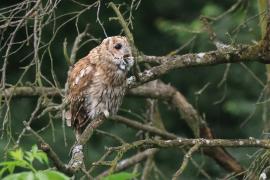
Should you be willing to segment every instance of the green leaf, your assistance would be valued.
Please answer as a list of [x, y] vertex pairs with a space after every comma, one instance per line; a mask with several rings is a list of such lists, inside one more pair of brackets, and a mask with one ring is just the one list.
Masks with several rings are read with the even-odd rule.
[[206, 16], [215, 16], [219, 15], [222, 11], [220, 7], [214, 4], [209, 4], [205, 6], [204, 7], [202, 10], [202, 14]]
[[30, 171], [29, 172], [25, 172], [13, 174], [7, 176], [2, 179], [4, 180], [37, 180], [35, 177], [34, 173]]
[[44, 152], [40, 151], [36, 153], [35, 152], [34, 156], [39, 162], [43, 164], [47, 164], [48, 166], [48, 158], [46, 154]]
[[102, 179], [103, 180], [129, 180], [136, 177], [137, 176], [139, 175], [137, 174], [136, 174], [125, 172], [120, 172], [122, 173], [118, 173], [107, 176]]
[[64, 174], [57, 171], [51, 170], [47, 170], [43, 171], [39, 171], [36, 173], [36, 177], [40, 180], [69, 180], [70, 178]]
[[35, 173], [31, 172], [32, 171], [26, 172], [18, 173], [6, 176], [3, 180], [69, 180], [70, 178], [62, 173], [52, 170], [46, 170], [44, 171], [39, 171]]
[[8, 161], [2, 162], [1, 161], [0, 166], [3, 166], [9, 170], [9, 173], [13, 173], [15, 167], [18, 166], [20, 167], [29, 169], [28, 165], [26, 164], [28, 163], [23, 160], [18, 160], [16, 161]]
[[12, 159], [17, 160], [23, 160], [23, 156], [24, 154], [21, 148], [17, 149], [13, 151], [10, 151], [9, 154], [10, 155]]
[[25, 152], [26, 154], [25, 158], [28, 162], [32, 163], [34, 159], [32, 152], [27, 152], [29, 151]]
[[31, 151], [32, 153], [36, 153], [38, 150], [38, 149], [37, 145], [33, 145]]
[[30, 152], [26, 152], [27, 156], [24, 158], [26, 159], [30, 162], [32, 163], [34, 159], [37, 159], [40, 163], [44, 164], [48, 164], [48, 158], [46, 154], [47, 153], [45, 153], [42, 151], [38, 149], [37, 145], [33, 145], [35, 146], [32, 146], [32, 148]]
[[13, 172], [15, 168], [19, 163], [18, 161], [8, 161], [0, 163], [0, 166], [4, 166], [9, 172], [9, 173], [13, 173]]
[[8, 168], [7, 167], [3, 167], [0, 171], [0, 178], [1, 178], [4, 172], [8, 170]]

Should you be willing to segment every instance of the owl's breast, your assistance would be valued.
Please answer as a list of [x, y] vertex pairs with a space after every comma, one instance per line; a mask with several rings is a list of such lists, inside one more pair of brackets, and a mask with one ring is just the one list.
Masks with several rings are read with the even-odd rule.
[[89, 87], [86, 91], [85, 95], [84, 108], [86, 110], [88, 118], [93, 119], [95, 118], [102, 113], [103, 113], [107, 116], [115, 115], [117, 113], [118, 109], [122, 102], [125, 92], [126, 88], [124, 84], [119, 86], [115, 86], [107, 85], [101, 83], [93, 87]]

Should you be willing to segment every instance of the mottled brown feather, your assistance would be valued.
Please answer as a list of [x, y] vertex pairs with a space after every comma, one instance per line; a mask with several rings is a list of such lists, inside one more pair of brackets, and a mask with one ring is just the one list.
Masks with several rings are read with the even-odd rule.
[[[91, 85], [93, 76], [96, 70], [96, 65], [91, 63], [90, 58], [86, 57], [77, 62], [74, 66], [70, 71], [69, 73], [68, 84], [69, 88], [68, 95], [70, 102], [71, 121], [71, 125], [77, 130], [81, 133], [81, 129], [86, 125], [88, 117], [86, 115], [86, 111], [83, 104], [84, 104], [84, 95], [83, 93], [87, 87], [88, 89], [90, 85]], [[81, 77], [78, 83], [74, 83], [79, 76], [82, 69], [85, 69], [90, 66], [91, 66], [91, 72], [88, 73]]]

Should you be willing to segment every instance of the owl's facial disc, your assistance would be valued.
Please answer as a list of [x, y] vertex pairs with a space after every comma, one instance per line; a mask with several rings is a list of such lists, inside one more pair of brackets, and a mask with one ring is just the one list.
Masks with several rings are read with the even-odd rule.
[[111, 54], [112, 58], [113, 59], [108, 59], [113, 62], [113, 63], [118, 69], [120, 74], [121, 73], [126, 73], [129, 71], [133, 64], [133, 59], [132, 55], [131, 48], [126, 38], [127, 37], [119, 36], [115, 36], [107, 38], [101, 43], [105, 44], [105, 46], [109, 53]]

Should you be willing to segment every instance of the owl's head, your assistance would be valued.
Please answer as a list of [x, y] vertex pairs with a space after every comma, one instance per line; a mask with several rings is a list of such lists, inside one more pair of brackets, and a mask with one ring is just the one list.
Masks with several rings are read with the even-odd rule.
[[131, 48], [126, 37], [122, 36], [114, 36], [106, 38], [102, 41], [101, 45], [105, 46], [106, 49], [110, 58], [106, 59], [112, 62], [109, 63], [113, 63], [120, 71], [127, 72], [133, 66], [134, 60], [133, 56], [132, 55]]

